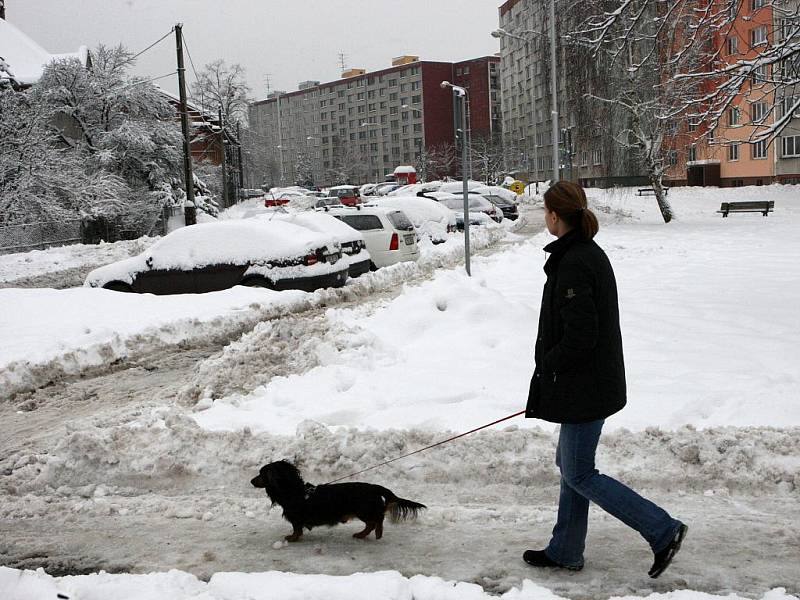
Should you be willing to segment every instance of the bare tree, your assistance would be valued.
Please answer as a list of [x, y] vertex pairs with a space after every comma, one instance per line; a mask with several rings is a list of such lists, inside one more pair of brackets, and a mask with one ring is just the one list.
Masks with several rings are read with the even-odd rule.
[[504, 157], [503, 145], [499, 137], [477, 136], [473, 136], [470, 141], [469, 154], [471, 161], [471, 169], [474, 178], [482, 180], [490, 184], [494, 184], [498, 183], [503, 173]]
[[247, 84], [245, 69], [238, 63], [229, 66], [221, 58], [205, 65], [197, 75], [197, 80], [191, 86], [191, 98], [202, 107], [213, 114], [221, 110], [224, 119], [229, 126], [246, 123], [250, 89]]
[[447, 143], [443, 143], [427, 147], [423, 147], [418, 155], [415, 166], [418, 174], [423, 181], [431, 181], [452, 174], [453, 168], [456, 163], [456, 151], [454, 145]]

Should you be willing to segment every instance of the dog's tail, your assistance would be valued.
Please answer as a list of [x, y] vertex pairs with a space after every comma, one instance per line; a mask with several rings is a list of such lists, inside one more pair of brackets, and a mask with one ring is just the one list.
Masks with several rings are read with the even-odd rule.
[[412, 520], [416, 518], [419, 511], [428, 508], [423, 504], [405, 499], [399, 498], [389, 490], [384, 488], [384, 494], [386, 501], [386, 510], [389, 514], [390, 520], [395, 523], [402, 521]]

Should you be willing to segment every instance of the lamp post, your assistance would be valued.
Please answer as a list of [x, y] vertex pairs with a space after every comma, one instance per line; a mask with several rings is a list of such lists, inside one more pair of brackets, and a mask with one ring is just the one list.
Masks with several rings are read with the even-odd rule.
[[467, 93], [466, 89], [462, 87], [454, 85], [448, 81], [444, 81], [440, 84], [443, 89], [448, 87], [452, 89], [453, 94], [456, 99], [461, 102], [461, 125], [460, 129], [461, 133], [462, 151], [462, 175], [463, 207], [464, 213], [463, 220], [464, 224], [465, 246], [465, 268], [468, 276], [471, 276], [469, 228], [470, 227], [469, 210], [468, 177], [468, 156], [466, 132], [467, 128], [466, 114], [467, 104], [466, 106]]
[[[552, 150], [553, 172], [551, 185], [559, 180], [559, 115], [558, 106], [556, 68], [557, 70], [556, 55], [555, 6], [555, 0], [550, 0], [549, 9], [550, 31], [549, 30], [550, 48], [551, 94], [552, 142]], [[508, 37], [525, 42], [528, 47], [528, 52], [530, 57], [529, 45], [531, 40], [524, 35], [513, 34], [503, 29], [497, 29], [490, 34], [495, 38]], [[548, 35], [542, 32], [534, 30], [526, 30], [522, 32], [528, 36], [541, 35]]]

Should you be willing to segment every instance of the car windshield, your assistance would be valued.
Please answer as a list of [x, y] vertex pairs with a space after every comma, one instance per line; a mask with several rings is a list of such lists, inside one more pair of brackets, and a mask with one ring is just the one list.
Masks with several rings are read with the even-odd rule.
[[395, 229], [403, 231], [413, 231], [414, 227], [412, 223], [408, 218], [404, 212], [400, 211], [394, 211], [387, 215], [390, 222], [391, 222]]

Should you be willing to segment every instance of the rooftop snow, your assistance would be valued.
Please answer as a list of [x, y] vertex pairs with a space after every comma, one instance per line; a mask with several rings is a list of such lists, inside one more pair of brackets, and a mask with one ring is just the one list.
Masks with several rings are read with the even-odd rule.
[[0, 19], [0, 56], [6, 61], [7, 69], [6, 73], [0, 72], [0, 81], [11, 79], [21, 85], [31, 85], [37, 82], [41, 77], [45, 66], [55, 60], [65, 58], [76, 58], [86, 65], [88, 60], [88, 49], [84, 46], [80, 47], [78, 51], [73, 53], [53, 54], [49, 53], [16, 27], [7, 21]]

